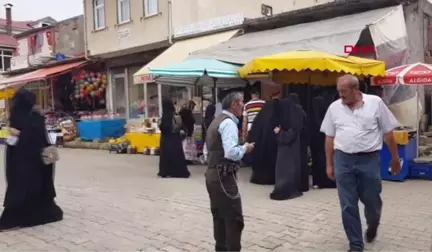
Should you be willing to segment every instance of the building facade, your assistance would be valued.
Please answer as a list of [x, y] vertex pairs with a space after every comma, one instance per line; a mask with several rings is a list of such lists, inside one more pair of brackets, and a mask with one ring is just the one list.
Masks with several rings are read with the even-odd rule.
[[84, 44], [84, 16], [79, 16], [59, 22], [54, 25], [47, 25], [32, 29], [14, 36], [17, 42], [17, 47], [11, 61], [11, 71], [40, 66], [49, 63], [60, 60], [77, 57], [82, 57], [85, 51]]
[[[206, 33], [211, 33], [223, 29], [228, 29], [241, 26], [244, 20], [262, 16], [262, 0], [242, 0], [232, 1], [224, 0], [218, 1], [212, 0], [84, 0], [86, 49], [87, 57], [105, 61], [109, 69], [110, 83], [107, 95], [108, 108], [111, 112], [122, 114], [130, 119], [140, 118], [135, 108], [141, 107], [146, 94], [148, 102], [153, 99], [158, 92], [158, 87], [154, 84], [149, 83], [145, 94], [143, 85], [135, 84], [133, 74], [175, 42], [193, 36], [200, 36]], [[267, 8], [271, 6], [271, 13], [278, 13], [296, 9], [309, 7], [330, 2], [335, 0], [312, 0], [292, 1], [270, 0], [266, 2]], [[174, 87], [162, 87], [162, 93], [172, 91]]]

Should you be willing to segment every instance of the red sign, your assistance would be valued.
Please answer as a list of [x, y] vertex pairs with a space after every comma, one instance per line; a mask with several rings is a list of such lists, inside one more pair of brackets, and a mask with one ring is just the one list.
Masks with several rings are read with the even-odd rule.
[[374, 46], [372, 45], [365, 46], [361, 45], [345, 45], [344, 48], [344, 53], [349, 54], [376, 54], [376, 51]]

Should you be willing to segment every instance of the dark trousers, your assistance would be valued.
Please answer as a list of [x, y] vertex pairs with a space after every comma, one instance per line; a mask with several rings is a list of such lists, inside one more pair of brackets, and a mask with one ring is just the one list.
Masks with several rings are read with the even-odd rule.
[[365, 217], [369, 228], [378, 228], [381, 216], [382, 202], [380, 195], [382, 188], [380, 173], [380, 152], [353, 154], [349, 154], [336, 150], [334, 154], [334, 162], [335, 174], [338, 192], [342, 213], [342, 218], [344, 229], [350, 244], [350, 248], [355, 249], [363, 249], [364, 247], [361, 222], [358, 205], [359, 200], [365, 205]]
[[[213, 218], [214, 238], [216, 242], [215, 249], [217, 251], [241, 251], [241, 237], [244, 226], [241, 198], [240, 197], [233, 199], [226, 195], [221, 186], [216, 169], [208, 169], [206, 176], [206, 185], [210, 200], [211, 211]], [[229, 195], [234, 196], [238, 194], [238, 188], [235, 180], [231, 173], [224, 176], [221, 175], [221, 180], [224, 188]]]

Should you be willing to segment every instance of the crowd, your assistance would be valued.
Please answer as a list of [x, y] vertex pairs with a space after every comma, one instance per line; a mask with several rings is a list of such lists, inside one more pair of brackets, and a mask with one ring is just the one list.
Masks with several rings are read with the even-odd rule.
[[[318, 188], [337, 188], [341, 207], [343, 225], [349, 242], [350, 251], [363, 251], [364, 247], [358, 201], [365, 205], [365, 215], [367, 222], [366, 241], [371, 242], [375, 239], [380, 221], [382, 207], [380, 169], [380, 151], [384, 140], [392, 155], [391, 172], [397, 174], [401, 169], [392, 130], [399, 124], [381, 99], [377, 96], [362, 93], [359, 88], [359, 81], [355, 76], [347, 75], [339, 78], [337, 82], [338, 99], [330, 95], [320, 95], [313, 98], [312, 106], [307, 111], [302, 107], [299, 97], [293, 93], [281, 99], [275, 96], [268, 101], [261, 100], [257, 89], [252, 90], [251, 100], [244, 105], [244, 95], [239, 92], [228, 93], [217, 103], [208, 105], [203, 121], [205, 140], [204, 154], [207, 160], [206, 185], [209, 196], [214, 228], [215, 251], [241, 251], [241, 236], [244, 225], [240, 193], [236, 182], [239, 161], [250, 162], [253, 171], [250, 182], [257, 184], [275, 185], [269, 197], [274, 200], [287, 200], [299, 197], [310, 188], [309, 179], [309, 148], [312, 159], [312, 186]], [[63, 212], [55, 202], [54, 174], [55, 158], [52, 151], [47, 157], [47, 150], [51, 145], [47, 137], [44, 118], [35, 108], [36, 98], [32, 92], [20, 88], [13, 98], [10, 116], [9, 134], [6, 151], [6, 175], [7, 185], [4, 203], [4, 210], [0, 218], [0, 231], [33, 226], [62, 220]], [[192, 138], [195, 122], [192, 112], [196, 104], [191, 100], [176, 113], [174, 103], [169, 99], [164, 99], [162, 105], [160, 156], [158, 177], [189, 178], [188, 159], [184, 149], [194, 142]]]

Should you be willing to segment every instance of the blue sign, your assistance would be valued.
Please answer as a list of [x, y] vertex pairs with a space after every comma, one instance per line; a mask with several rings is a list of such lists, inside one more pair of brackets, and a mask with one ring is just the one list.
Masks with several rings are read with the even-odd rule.
[[64, 54], [58, 53], [57, 52], [56, 56], [55, 56], [57, 61], [65, 60], [66, 58], [66, 56]]

